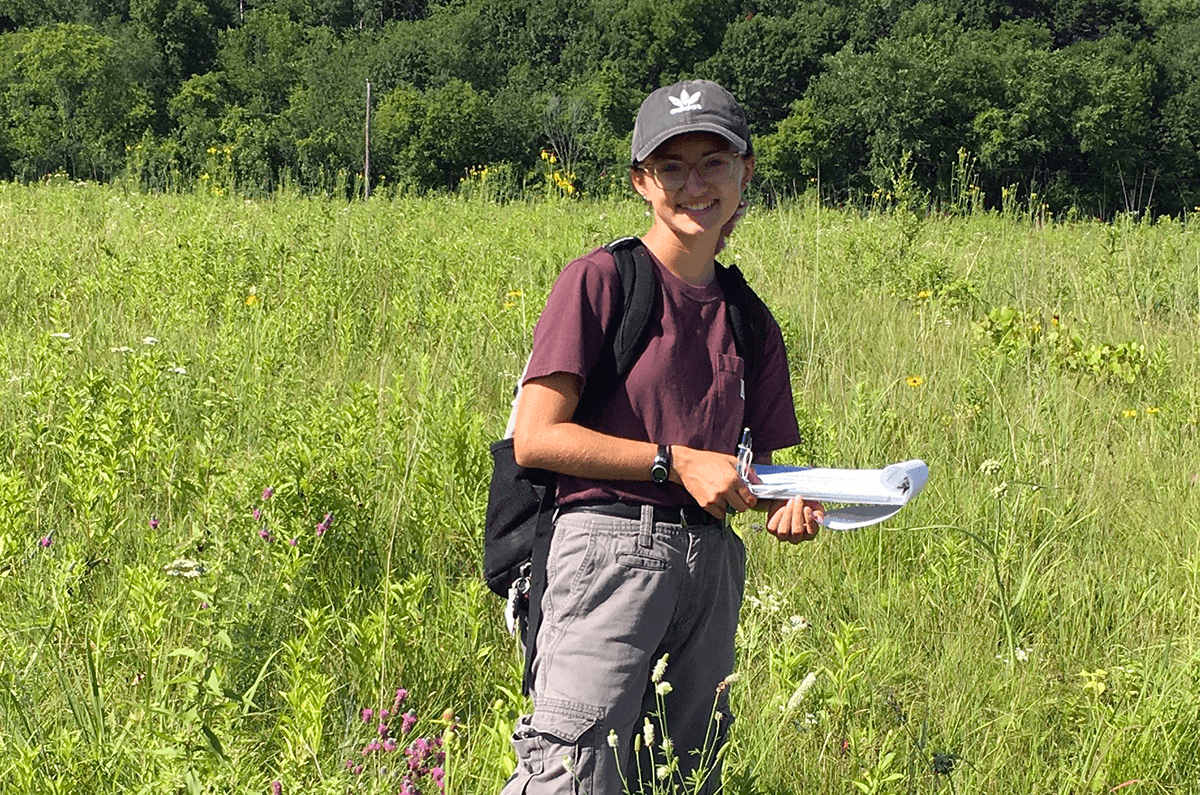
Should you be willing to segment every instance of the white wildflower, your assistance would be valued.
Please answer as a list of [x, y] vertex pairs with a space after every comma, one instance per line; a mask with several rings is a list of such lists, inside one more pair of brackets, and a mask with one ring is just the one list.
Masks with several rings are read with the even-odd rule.
[[661, 682], [667, 668], [669, 654], [664, 654], [656, 663], [651, 674], [651, 682], [656, 684]]
[[147, 336], [142, 339], [142, 345], [150, 346], [158, 344], [159, 340], [156, 338], [151, 336]]
[[785, 633], [805, 631], [811, 628], [811, 623], [806, 617], [799, 615], [793, 615], [789, 617], [788, 623], [783, 628]]
[[986, 459], [980, 466], [980, 473], [986, 475], [994, 476], [999, 475], [1002, 470], [1002, 465], [997, 459]]
[[816, 671], [811, 671], [806, 676], [790, 697], [785, 708], [785, 712], [790, 712], [798, 708], [815, 683], [818, 675]]
[[186, 367], [182, 366], [177, 366], [170, 369], [171, 372], [177, 374], [182, 375], [186, 375], [187, 373]]
[[607, 738], [607, 742], [609, 747], [615, 749], [618, 747], [619, 741], [618, 736], [615, 730], [610, 730]]
[[50, 337], [53, 338], [65, 340], [71, 339], [72, 335], [67, 332], [55, 332], [50, 334]]
[[673, 689], [670, 683], [666, 681], [663, 681], [656, 684], [655, 689], [657, 696], [667, 696]]
[[163, 567], [167, 575], [172, 576], [178, 576], [188, 578], [195, 578], [200, 576], [205, 573], [206, 569], [202, 563], [194, 560], [181, 558], [171, 562]]
[[133, 349], [128, 346], [119, 346], [110, 348], [110, 352], [119, 353], [130, 353]]
[[644, 718], [643, 734], [644, 742], [647, 747], [653, 747], [655, 739], [655, 729], [649, 718]]

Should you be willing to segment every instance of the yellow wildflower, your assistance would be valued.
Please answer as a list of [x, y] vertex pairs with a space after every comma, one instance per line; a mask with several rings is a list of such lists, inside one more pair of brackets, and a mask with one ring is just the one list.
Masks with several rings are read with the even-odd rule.
[[1122, 412], [1124, 418], [1131, 418], [1136, 417], [1138, 413], [1136, 409], [1127, 409]]
[[906, 379], [906, 383], [913, 388], [917, 388], [921, 386], [924, 382], [924, 378], [921, 376], [911, 376]]

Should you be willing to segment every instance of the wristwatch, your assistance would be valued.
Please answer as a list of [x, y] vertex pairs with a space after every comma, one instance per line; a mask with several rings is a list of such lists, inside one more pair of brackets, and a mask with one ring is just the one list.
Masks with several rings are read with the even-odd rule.
[[671, 453], [669, 445], [660, 444], [650, 470], [650, 476], [652, 481], [659, 484], [667, 482], [671, 468]]

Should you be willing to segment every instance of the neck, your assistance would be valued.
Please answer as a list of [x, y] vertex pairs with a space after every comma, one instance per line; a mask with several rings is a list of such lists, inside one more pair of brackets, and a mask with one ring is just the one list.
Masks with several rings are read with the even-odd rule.
[[710, 235], [683, 238], [656, 224], [641, 238], [643, 242], [666, 268], [685, 282], [699, 286], [708, 285], [715, 277], [715, 254], [719, 230]]

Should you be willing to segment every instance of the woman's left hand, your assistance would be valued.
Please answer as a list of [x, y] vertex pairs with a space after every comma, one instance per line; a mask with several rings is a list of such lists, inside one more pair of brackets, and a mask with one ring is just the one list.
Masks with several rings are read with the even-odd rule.
[[795, 498], [788, 500], [774, 500], [766, 501], [768, 515], [767, 530], [779, 540], [794, 543], [809, 541], [816, 537], [820, 526], [820, 522], [824, 517], [824, 507], [819, 501]]

